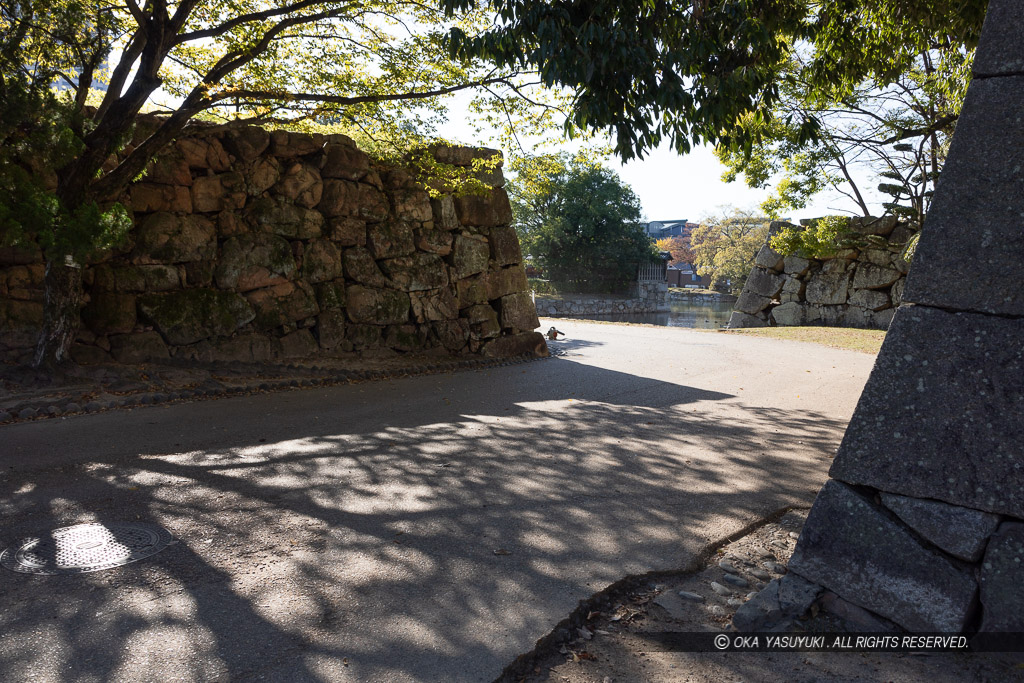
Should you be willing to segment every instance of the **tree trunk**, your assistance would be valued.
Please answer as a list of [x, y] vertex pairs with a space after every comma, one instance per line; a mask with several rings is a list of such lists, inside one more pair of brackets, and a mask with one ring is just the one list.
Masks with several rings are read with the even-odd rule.
[[77, 335], [80, 322], [80, 309], [83, 296], [81, 268], [69, 259], [57, 259], [51, 258], [46, 261], [44, 299], [44, 321], [33, 362], [33, 367], [50, 371], [57, 371], [71, 363], [70, 348]]

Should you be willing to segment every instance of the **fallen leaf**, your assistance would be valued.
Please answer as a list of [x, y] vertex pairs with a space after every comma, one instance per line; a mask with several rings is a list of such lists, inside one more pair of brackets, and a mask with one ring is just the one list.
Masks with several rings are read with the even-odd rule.
[[510, 555], [513, 554], [509, 551], [505, 549], [497, 549], [493, 551], [493, 555], [504, 556]]

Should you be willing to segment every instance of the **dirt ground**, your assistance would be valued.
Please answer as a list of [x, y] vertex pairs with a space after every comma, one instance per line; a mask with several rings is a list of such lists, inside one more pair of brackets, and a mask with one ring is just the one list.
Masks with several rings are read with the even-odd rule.
[[[671, 632], [730, 632], [734, 611], [768, 580], [782, 576], [808, 511], [793, 510], [714, 550], [691, 570], [625, 579], [592, 598], [538, 644], [537, 649], [519, 658], [498, 680], [502, 683], [623, 683], [627, 682], [676, 683], [777, 683], [835, 681], [923, 681], [945, 683], [1024, 681], [1024, 654], [935, 654], [802, 652], [794, 653], [684, 652], [672, 651], [651, 634]], [[859, 630], [827, 613], [812, 609], [813, 614], [794, 624], [792, 633], [832, 633]], [[726, 573], [718, 563], [723, 562], [750, 585], [741, 588], [725, 581]], [[712, 582], [732, 591], [722, 596], [712, 588]], [[679, 590], [702, 597], [702, 601], [680, 597]]]

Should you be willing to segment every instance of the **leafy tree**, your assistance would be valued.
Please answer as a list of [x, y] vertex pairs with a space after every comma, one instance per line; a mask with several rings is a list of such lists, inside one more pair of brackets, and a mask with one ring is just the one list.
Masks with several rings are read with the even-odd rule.
[[718, 215], [705, 217], [691, 235], [691, 242], [695, 257], [694, 263], [699, 274], [710, 278], [712, 288], [729, 291], [735, 294], [740, 292], [753, 265], [757, 253], [767, 238], [769, 230], [769, 219], [752, 211], [730, 208], [722, 210]]
[[[893, 213], [922, 225], [966, 93], [973, 51], [936, 46], [920, 55], [907, 72], [897, 75], [889, 85], [882, 84], [879, 79], [867, 80], [837, 99], [826, 98], [814, 90], [806, 72], [808, 66], [795, 57], [783, 83], [772, 121], [758, 124], [745, 120], [742, 125], [759, 128], [760, 137], [748, 155], [720, 144], [715, 153], [728, 169], [722, 179], [733, 182], [741, 172], [748, 186], [766, 188], [776, 174], [784, 174], [761, 209], [773, 217], [804, 207], [813, 195], [829, 187], [846, 196], [863, 216]], [[855, 179], [864, 175], [874, 178], [880, 192], [889, 198], [877, 203]], [[800, 139], [801, 124], [812, 119], [820, 125], [818, 136], [812, 140]]]
[[641, 209], [638, 197], [612, 171], [586, 159], [561, 155], [523, 158], [512, 164], [516, 177], [508, 186], [513, 209], [514, 224], [524, 249], [543, 270], [548, 279], [581, 287], [600, 287], [624, 284], [635, 279], [638, 264], [655, 258], [657, 254], [641, 223]]
[[[797, 47], [806, 50], [808, 62], [805, 75], [814, 94], [837, 100], [869, 78], [885, 84], [906, 71], [916, 58], [933, 44], [974, 46], [979, 35], [988, 0], [629, 0], [565, 0], [543, 4], [530, 0], [488, 0], [500, 18], [490, 30], [475, 36], [453, 29], [451, 47], [456, 54], [485, 59], [500, 66], [536, 69], [545, 84], [565, 86], [575, 93], [566, 129], [611, 129], [617, 154], [628, 160], [666, 142], [682, 153], [701, 143], [723, 144], [746, 152], [761, 134], [760, 125], [773, 120], [783, 78]], [[814, 118], [798, 122], [798, 140], [813, 139], [820, 124]], [[444, 0], [451, 9], [470, 7], [474, 0]]]
[[671, 253], [670, 265], [678, 265], [684, 263], [692, 264], [694, 259], [694, 253], [691, 247], [690, 234], [682, 235], [664, 238], [655, 241], [656, 248], [660, 251]]

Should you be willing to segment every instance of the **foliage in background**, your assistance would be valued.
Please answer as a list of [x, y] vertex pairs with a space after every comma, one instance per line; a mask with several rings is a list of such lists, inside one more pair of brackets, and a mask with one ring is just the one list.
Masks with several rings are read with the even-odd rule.
[[[488, 60], [500, 66], [536, 69], [543, 83], [564, 86], [575, 93], [566, 130], [609, 129], [618, 155], [625, 159], [641, 155], [666, 142], [681, 153], [707, 142], [748, 153], [762, 134], [758, 127], [773, 121], [781, 96], [780, 86], [798, 43], [807, 49], [807, 67], [803, 72], [811, 92], [837, 102], [867, 79], [884, 85], [908, 70], [913, 61], [933, 44], [974, 46], [980, 33], [987, 0], [657, 0], [569, 0], [553, 3], [525, 0], [487, 0], [499, 18], [489, 30], [474, 36], [453, 29], [449, 46], [457, 55]], [[820, 125], [815, 119], [796, 120], [798, 141], [813, 140]], [[475, 0], [443, 0], [450, 8], [464, 10], [476, 4]]]
[[610, 283], [612, 287], [635, 280], [638, 263], [656, 258], [656, 250], [643, 228], [639, 200], [614, 172], [588, 159], [562, 154], [521, 158], [513, 162], [514, 177], [508, 185], [515, 227], [524, 251], [543, 272], [546, 279], [575, 286], [602, 289], [601, 283]]
[[834, 215], [815, 220], [806, 226], [785, 226], [769, 240], [770, 246], [776, 251], [784, 255], [798, 255], [802, 257], [824, 259], [833, 257], [837, 249], [847, 247], [858, 246], [857, 235], [849, 229], [849, 217]]
[[694, 253], [691, 247], [691, 238], [689, 234], [664, 238], [655, 241], [656, 248], [660, 251], [667, 252], [671, 254], [669, 265], [692, 264], [694, 259]]
[[726, 207], [718, 215], [705, 217], [691, 235], [691, 242], [695, 257], [694, 262], [699, 274], [709, 278], [713, 289], [739, 294], [754, 263], [754, 258], [767, 237], [769, 230], [769, 219], [752, 211]]

